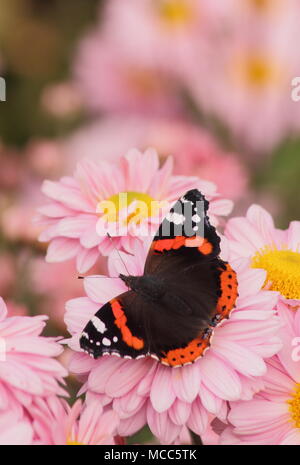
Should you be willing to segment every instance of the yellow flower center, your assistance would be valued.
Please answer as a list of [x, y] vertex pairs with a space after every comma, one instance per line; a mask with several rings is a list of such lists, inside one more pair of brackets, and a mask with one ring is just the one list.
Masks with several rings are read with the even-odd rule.
[[72, 441], [74, 440], [67, 440], [67, 445], [85, 445], [82, 443], [75, 441], [77, 440]]
[[295, 390], [292, 394], [292, 398], [287, 401], [289, 405], [289, 411], [291, 415], [291, 419], [294, 424], [295, 428], [300, 428], [300, 383], [296, 384]]
[[246, 72], [249, 82], [254, 85], [262, 86], [269, 82], [272, 75], [272, 71], [268, 64], [263, 60], [258, 57], [256, 57], [248, 61], [246, 65]]
[[250, 2], [256, 9], [260, 10], [264, 10], [268, 9], [272, 2], [269, 1], [271, 0], [249, 0]]
[[162, 19], [169, 25], [174, 26], [183, 25], [191, 21], [193, 17], [193, 13], [191, 8], [187, 0], [159, 0], [159, 12]]
[[236, 58], [233, 64], [233, 77], [238, 83], [257, 89], [263, 88], [270, 85], [277, 84], [280, 82], [280, 77], [281, 73], [274, 63], [270, 62], [269, 58], [258, 54], [249, 54], [251, 55]]
[[270, 247], [266, 247], [255, 254], [252, 259], [252, 267], [257, 268], [264, 268], [267, 272], [267, 278], [266, 283], [269, 289], [280, 292], [285, 298], [292, 299], [300, 299], [300, 253], [289, 250], [279, 250]]
[[116, 222], [122, 220], [124, 224], [128, 224], [131, 222], [138, 224], [144, 219], [157, 215], [159, 210], [164, 204], [164, 202], [154, 200], [151, 196], [145, 193], [130, 191], [115, 194], [108, 199], [100, 202], [98, 205], [97, 211], [102, 213], [106, 221], [111, 222]]

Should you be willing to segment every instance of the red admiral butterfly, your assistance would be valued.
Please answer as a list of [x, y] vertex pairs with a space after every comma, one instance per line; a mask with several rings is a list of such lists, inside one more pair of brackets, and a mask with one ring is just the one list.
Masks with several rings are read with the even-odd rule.
[[228, 318], [238, 296], [236, 274], [228, 263], [219, 259], [220, 247], [220, 239], [215, 229], [210, 223], [207, 214], [209, 203], [199, 191], [195, 189], [189, 191], [177, 201], [161, 224], [148, 253], [143, 276], [128, 276], [121, 274], [120, 277], [130, 289], [104, 305], [86, 325], [80, 339], [81, 348], [95, 358], [108, 354], [129, 358], [153, 357], [163, 364], [173, 367], [181, 366], [193, 362], [203, 355], [209, 346], [214, 328], [224, 319]]

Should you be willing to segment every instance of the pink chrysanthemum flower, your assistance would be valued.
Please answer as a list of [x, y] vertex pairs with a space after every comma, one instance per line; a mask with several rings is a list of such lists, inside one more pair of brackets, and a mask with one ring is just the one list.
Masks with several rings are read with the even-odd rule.
[[267, 362], [268, 369], [263, 378], [265, 388], [250, 401], [233, 403], [228, 418], [232, 426], [228, 427], [221, 436], [221, 444], [247, 444], [300, 445], [300, 317], [300, 312], [291, 313], [287, 311], [283, 302], [278, 305], [278, 311], [285, 324], [281, 331], [284, 343], [284, 348]]
[[267, 273], [266, 280], [264, 284], [266, 288], [280, 292], [282, 300], [292, 307], [297, 307], [300, 303], [300, 222], [296, 221], [291, 222], [287, 230], [280, 230], [275, 228], [271, 215], [264, 209], [257, 205], [252, 205], [247, 212], [246, 217], [233, 218], [228, 221], [225, 231], [225, 235], [229, 241], [229, 256], [233, 259], [241, 257], [249, 259], [251, 267], [264, 269]]
[[63, 351], [61, 345], [57, 343], [55, 338], [46, 337], [40, 336], [45, 325], [44, 321], [48, 318], [44, 316], [29, 317], [25, 316], [16, 316], [8, 317], [6, 306], [3, 300], [0, 297], [0, 411], [15, 410], [19, 412], [21, 406], [28, 407], [36, 396], [44, 397], [55, 394], [65, 394], [64, 389], [60, 385], [63, 381], [63, 377], [67, 375], [67, 371], [62, 366], [55, 358]]
[[[134, 149], [114, 163], [85, 161], [80, 163], [73, 177], [64, 177], [58, 182], [44, 181], [43, 190], [50, 200], [49, 204], [39, 209], [41, 219], [47, 226], [40, 237], [40, 241], [51, 241], [46, 258], [48, 262], [61, 261], [76, 257], [78, 271], [82, 273], [90, 269], [100, 255], [107, 255], [114, 247], [130, 251], [133, 243], [139, 235], [154, 235], [162, 218], [163, 212], [189, 189], [199, 188], [210, 202], [210, 218], [216, 221], [215, 215], [227, 215], [232, 209], [232, 201], [217, 198], [215, 185], [201, 180], [196, 177], [172, 176], [173, 161], [170, 157], [160, 169], [157, 152], [150, 148], [143, 154]], [[108, 238], [107, 233], [114, 238]]]
[[[227, 415], [227, 401], [251, 398], [253, 394], [262, 388], [261, 377], [266, 371], [264, 359], [270, 357], [280, 349], [281, 344], [276, 334], [280, 325], [273, 309], [277, 302], [278, 296], [276, 292], [261, 290], [267, 274], [264, 270], [249, 269], [247, 263], [241, 262], [231, 264], [237, 272], [239, 286], [237, 304], [229, 319], [215, 329], [211, 346], [204, 356], [193, 364], [178, 368], [166, 367], [151, 358], [132, 360], [121, 359], [114, 356], [107, 356], [94, 360], [84, 353], [80, 352], [79, 341], [80, 334], [87, 322], [106, 301], [127, 290], [121, 280], [103, 276], [99, 279], [87, 277], [84, 282], [87, 296], [69, 301], [67, 305], [65, 320], [72, 337], [69, 344], [76, 352], [70, 366], [71, 371], [81, 375], [87, 381], [81, 392], [87, 391], [87, 402], [96, 398], [104, 405], [111, 405], [121, 418], [118, 431], [121, 436], [130, 435], [134, 433], [147, 423], [154, 434], [164, 443], [172, 443], [177, 439], [185, 425], [199, 435], [206, 431], [209, 413], [224, 419]], [[135, 275], [142, 274], [148, 246], [137, 241], [134, 247], [134, 256], [121, 252], [124, 264], [116, 252], [111, 253], [108, 262], [110, 276], [118, 276], [120, 272], [125, 273], [124, 262], [129, 273]]]
[[81, 401], [77, 400], [71, 408], [66, 401], [55, 396], [44, 399], [38, 399], [32, 407], [31, 412], [35, 434], [35, 439], [36, 443], [44, 445], [112, 445], [116, 444], [114, 437], [119, 421], [118, 415], [114, 411], [110, 410], [103, 411], [101, 404], [90, 403], [89, 405], [82, 405]]
[[158, 115], [170, 115], [178, 113], [182, 107], [176, 82], [171, 80], [164, 67], [157, 62], [154, 50], [149, 60], [142, 62], [133, 55], [127, 45], [118, 41], [103, 32], [96, 29], [83, 38], [80, 43], [74, 65], [74, 74], [78, 89], [85, 104], [95, 113], [104, 111], [127, 115], [131, 113]]

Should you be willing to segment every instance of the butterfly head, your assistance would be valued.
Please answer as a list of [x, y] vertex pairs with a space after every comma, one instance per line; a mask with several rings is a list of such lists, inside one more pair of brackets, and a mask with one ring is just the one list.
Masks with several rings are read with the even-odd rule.
[[153, 275], [135, 276], [126, 275], [120, 274], [119, 276], [129, 289], [144, 297], [146, 299], [152, 301], [157, 301], [161, 300], [165, 293], [165, 287], [162, 280]]

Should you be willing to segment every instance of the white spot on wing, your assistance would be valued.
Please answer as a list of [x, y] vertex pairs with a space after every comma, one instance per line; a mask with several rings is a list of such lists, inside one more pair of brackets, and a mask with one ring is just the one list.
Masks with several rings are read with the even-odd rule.
[[105, 336], [102, 340], [102, 344], [106, 346], [110, 346], [111, 345], [111, 341], [107, 338]]
[[91, 320], [92, 323], [99, 333], [100, 332], [102, 335], [106, 330], [107, 329], [104, 323], [101, 319], [96, 316], [94, 316]]
[[175, 212], [171, 213], [171, 212], [167, 214], [166, 218], [168, 221], [173, 223], [177, 225], [182, 224], [183, 224], [185, 220], [185, 216], [182, 214], [180, 214]]
[[201, 221], [201, 217], [197, 214], [194, 214], [192, 217], [192, 221], [196, 223], [199, 223]]

